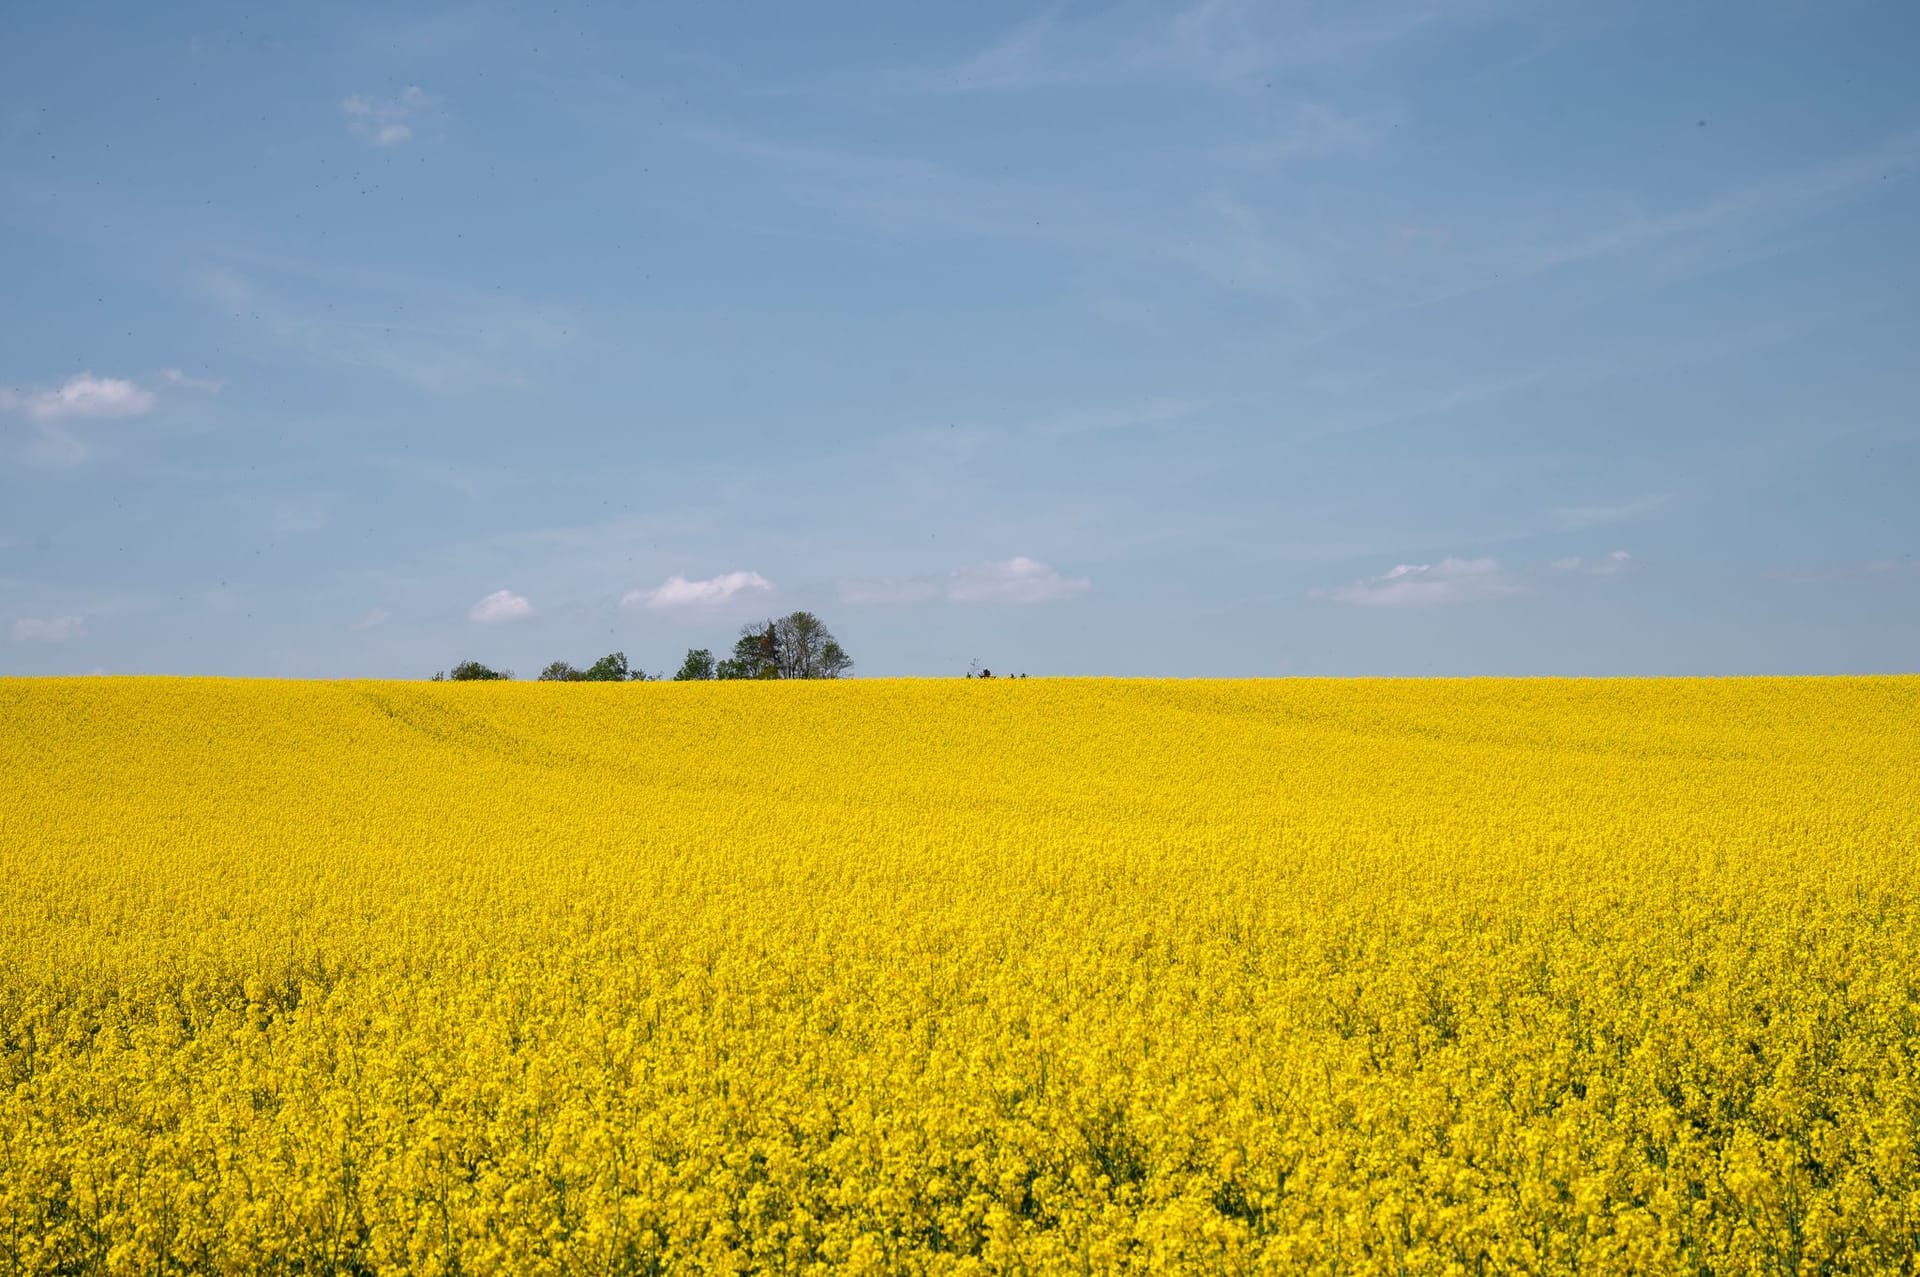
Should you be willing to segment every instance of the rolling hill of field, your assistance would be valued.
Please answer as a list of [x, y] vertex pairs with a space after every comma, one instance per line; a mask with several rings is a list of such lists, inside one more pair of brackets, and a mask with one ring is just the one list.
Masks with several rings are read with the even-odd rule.
[[1920, 678], [1632, 681], [882, 681], [595, 685], [101, 679], [0, 680], [0, 1264], [9, 1270], [554, 1272], [1226, 1269], [1342, 1272], [1899, 1270], [1920, 1245]]

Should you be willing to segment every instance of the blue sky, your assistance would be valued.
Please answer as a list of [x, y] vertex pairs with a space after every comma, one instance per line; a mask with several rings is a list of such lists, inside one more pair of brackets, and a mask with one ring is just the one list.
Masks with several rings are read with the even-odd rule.
[[1920, 8], [1899, 3], [1574, 4], [1488, 0], [1305, 4], [1222, 0], [1182, 5], [463, 7], [23, 4], [0, 22], [0, 671], [419, 677], [469, 656], [520, 671], [620, 648], [645, 669], [673, 669], [688, 646], [726, 647], [744, 620], [805, 606], [826, 618], [867, 675], [960, 673], [970, 662], [1046, 675], [1661, 674], [1912, 670], [1920, 666]]

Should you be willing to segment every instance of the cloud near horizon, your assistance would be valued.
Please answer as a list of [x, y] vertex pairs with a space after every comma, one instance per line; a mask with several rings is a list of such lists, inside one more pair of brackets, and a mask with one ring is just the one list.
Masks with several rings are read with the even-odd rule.
[[1088, 578], [1065, 576], [1047, 564], [1023, 555], [1006, 560], [970, 564], [940, 576], [927, 575], [903, 578], [847, 578], [837, 584], [840, 601], [855, 605], [909, 605], [940, 598], [959, 603], [1030, 603], [1066, 599], [1091, 589]]
[[86, 636], [85, 619], [75, 614], [50, 618], [22, 618], [15, 621], [11, 628], [11, 637], [15, 642], [34, 641], [57, 643]]
[[1449, 557], [1432, 564], [1398, 564], [1384, 574], [1330, 589], [1315, 589], [1309, 596], [1358, 606], [1375, 607], [1420, 607], [1486, 601], [1521, 593], [1521, 588], [1494, 558], [1465, 559]]
[[1639, 565], [1626, 550], [1615, 550], [1603, 558], [1590, 560], [1577, 556], [1572, 556], [1554, 560], [1549, 565], [1554, 571], [1578, 573], [1595, 576], [1614, 576], [1632, 571]]
[[487, 624], [499, 623], [528, 618], [534, 615], [534, 610], [528, 599], [507, 589], [501, 589], [486, 596], [474, 604], [469, 614], [471, 620], [478, 623]]
[[1067, 577], [1043, 562], [1024, 556], [1016, 556], [1008, 560], [969, 565], [952, 573], [947, 583], [946, 597], [957, 602], [997, 602], [1028, 603], [1059, 600], [1083, 593], [1090, 589], [1090, 581], [1083, 577]]
[[743, 595], [769, 592], [775, 588], [772, 582], [755, 571], [734, 571], [703, 580], [692, 580], [676, 574], [654, 589], [629, 591], [622, 597], [622, 607], [630, 609], [643, 607], [655, 611], [718, 606]]

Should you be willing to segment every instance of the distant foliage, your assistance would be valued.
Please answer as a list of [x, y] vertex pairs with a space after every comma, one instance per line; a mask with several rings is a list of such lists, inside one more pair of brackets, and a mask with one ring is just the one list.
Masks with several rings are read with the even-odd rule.
[[640, 670], [630, 669], [624, 652], [615, 652], [601, 658], [583, 671], [564, 661], [556, 661], [546, 666], [538, 677], [540, 681], [577, 682], [601, 682], [652, 681], [652, 677]]
[[[834, 679], [849, 673], [854, 662], [819, 618], [802, 610], [781, 618], [743, 627], [730, 657], [716, 661], [710, 648], [689, 649], [674, 681], [762, 679]], [[583, 670], [561, 659], [548, 664], [537, 677], [540, 682], [581, 682], [660, 681], [664, 673], [650, 674], [630, 666], [624, 652], [613, 652]], [[455, 667], [452, 679], [512, 677], [494, 672], [473, 661]], [[443, 681], [449, 676], [438, 672], [432, 681]]]
[[673, 676], [675, 681], [698, 681], [711, 680], [717, 677], [715, 658], [710, 649], [689, 649], [681, 667]]
[[598, 682], [613, 682], [628, 681], [636, 677], [636, 672], [630, 669], [624, 652], [615, 652], [598, 659], [581, 674], [581, 681]]
[[512, 671], [507, 669], [495, 670], [477, 661], [468, 660], [455, 665], [449, 674], [436, 674], [435, 681], [482, 681], [511, 680], [513, 676]]

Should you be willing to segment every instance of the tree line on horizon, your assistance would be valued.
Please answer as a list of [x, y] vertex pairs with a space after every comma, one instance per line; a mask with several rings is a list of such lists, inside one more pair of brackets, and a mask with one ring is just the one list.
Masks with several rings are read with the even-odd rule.
[[[672, 681], [839, 678], [852, 668], [853, 661], [822, 620], [810, 612], [796, 611], [783, 617], [743, 626], [730, 656], [717, 660], [710, 648], [689, 649]], [[631, 667], [624, 652], [615, 651], [581, 669], [565, 661], [553, 661], [538, 674], [537, 681], [590, 682], [665, 681], [665, 675]], [[477, 681], [510, 680], [515, 676], [510, 669], [494, 669], [476, 660], [467, 660], [434, 674], [431, 681]]]

